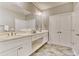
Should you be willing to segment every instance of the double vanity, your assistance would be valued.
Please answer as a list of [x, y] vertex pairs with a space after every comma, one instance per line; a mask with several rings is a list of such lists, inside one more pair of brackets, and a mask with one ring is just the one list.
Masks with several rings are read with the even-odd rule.
[[0, 36], [0, 56], [28, 56], [35, 52], [37, 50], [46, 43], [47, 43], [48, 39], [48, 31], [46, 30], [42, 30], [44, 31], [33, 33], [16, 33], [16, 35], [10, 36], [6, 34], [7, 35], [4, 35]]

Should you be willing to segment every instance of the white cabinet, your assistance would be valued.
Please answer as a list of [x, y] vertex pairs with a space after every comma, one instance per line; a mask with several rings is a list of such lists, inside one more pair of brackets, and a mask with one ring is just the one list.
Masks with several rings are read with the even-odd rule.
[[25, 42], [23, 46], [24, 46], [23, 53], [24, 51], [24, 56], [27, 56], [31, 54], [32, 50], [32, 44], [31, 35], [30, 37], [26, 37], [26, 38]]
[[61, 23], [60, 22], [61, 26], [60, 24], [61, 31], [60, 29], [61, 32], [60, 37], [61, 35], [60, 39], [62, 40], [59, 42], [65, 46], [72, 47], [72, 37], [71, 39], [72, 35], [72, 26], [71, 28], [72, 24], [72, 13], [64, 13], [66, 14], [62, 14], [60, 15]]
[[72, 21], [71, 15], [73, 14], [69, 13], [63, 13], [65, 14], [61, 14], [50, 16], [49, 25], [49, 41], [52, 45], [53, 42], [53, 44], [57, 44], [65, 46], [72, 47], [71, 33], [71, 19]]
[[36, 51], [37, 50], [46, 43], [47, 43], [48, 39], [48, 32], [44, 33], [37, 34], [33, 36], [32, 37], [32, 53]]
[[23, 49], [24, 51], [24, 47], [22, 43], [18, 48], [17, 51], [17, 55], [19, 56], [23, 56], [24, 54]]
[[30, 55], [38, 49], [48, 41], [48, 32], [44, 33], [39, 33], [32, 36], [25, 36], [18, 38], [10, 39], [12, 40], [3, 41], [1, 42], [0, 40], [0, 56], [29, 56]]
[[29, 55], [30, 51], [31, 53], [32, 48], [30, 47], [32, 47], [31, 44], [31, 37], [22, 37], [24, 38], [20, 38], [7, 41], [0, 42], [0, 55], [4, 55], [2, 56], [7, 55], [5, 56], [9, 55], [8, 56], [12, 55], [15, 56], [15, 55], [18, 56], [22, 56]]
[[22, 39], [11, 39], [13, 40], [4, 41], [0, 42], [0, 53], [1, 53], [10, 49], [11, 49], [18, 47], [21, 43], [22, 45], [23, 40], [22, 42]]
[[15, 48], [16, 49], [11, 49], [5, 52], [1, 53], [0, 52], [0, 56], [17, 56], [17, 49]]
[[49, 23], [49, 43], [51, 43], [52, 45], [52, 43], [56, 44], [59, 43], [59, 39], [60, 35], [59, 33], [60, 29], [60, 24], [59, 15], [53, 15], [55, 16], [50, 16]]

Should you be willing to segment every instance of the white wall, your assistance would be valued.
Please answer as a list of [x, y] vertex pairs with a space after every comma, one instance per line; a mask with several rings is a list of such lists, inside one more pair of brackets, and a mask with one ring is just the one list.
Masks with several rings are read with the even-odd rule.
[[17, 13], [8, 9], [4, 9], [0, 8], [0, 25], [7, 25], [11, 28], [21, 29], [28, 28], [35, 28], [35, 20], [31, 19], [31, 20], [25, 18], [25, 15]]
[[0, 25], [7, 25], [11, 27], [15, 28], [15, 18], [17, 17], [23, 19], [25, 19], [25, 16], [24, 15], [20, 15], [20, 14], [14, 12], [7, 9], [4, 9], [0, 8]]
[[9, 25], [10, 27], [14, 27], [14, 18], [15, 18], [12, 14], [12, 13], [6, 10], [0, 9], [0, 25]]

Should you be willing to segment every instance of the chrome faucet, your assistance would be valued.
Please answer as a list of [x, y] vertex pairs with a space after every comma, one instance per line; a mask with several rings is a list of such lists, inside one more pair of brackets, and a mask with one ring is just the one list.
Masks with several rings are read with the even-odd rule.
[[14, 32], [10, 32], [9, 31], [8, 36], [13, 36], [17, 34]]

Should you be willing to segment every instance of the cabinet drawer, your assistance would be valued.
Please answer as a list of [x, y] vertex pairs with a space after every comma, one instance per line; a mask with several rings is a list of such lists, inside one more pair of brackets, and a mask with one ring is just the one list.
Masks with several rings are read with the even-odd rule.
[[11, 49], [2, 53], [0, 53], [0, 56], [17, 56], [17, 48], [13, 49]]
[[21, 38], [19, 39], [10, 40], [8, 41], [0, 42], [0, 52], [3, 52], [8, 50], [9, 49], [16, 47], [21, 44], [24, 42], [22, 41], [26, 38]]
[[32, 35], [32, 40], [35, 39], [37, 39], [43, 37], [43, 34], [38, 34], [33, 36]]

